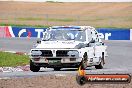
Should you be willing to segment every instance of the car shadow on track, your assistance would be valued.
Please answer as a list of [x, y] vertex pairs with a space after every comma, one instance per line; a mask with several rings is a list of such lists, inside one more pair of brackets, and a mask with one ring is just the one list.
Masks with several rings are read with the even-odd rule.
[[[58, 70], [62, 72], [65, 71], [63, 72], [68, 71], [78, 71], [78, 68], [61, 68], [63, 69]], [[51, 68], [47, 68], [49, 69], [43, 69], [38, 72], [59, 72], [57, 71], [55, 71]], [[88, 68], [85, 70], [93, 70], [93, 68]]]

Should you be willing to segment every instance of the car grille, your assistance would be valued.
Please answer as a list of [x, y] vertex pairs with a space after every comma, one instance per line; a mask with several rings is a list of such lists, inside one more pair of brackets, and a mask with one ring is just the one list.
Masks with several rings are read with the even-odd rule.
[[[63, 57], [69, 57], [68, 52], [70, 51], [68, 50], [57, 50], [56, 53], [56, 57], [60, 58]], [[53, 52], [50, 50], [40, 50], [42, 53], [40, 56], [45, 57], [53, 57]], [[72, 57], [75, 57], [71, 55], [69, 55]], [[34, 51], [38, 51], [39, 50], [34, 50]], [[32, 54], [32, 56], [33, 56], [33, 55]]]
[[42, 54], [41, 56], [48, 57], [52, 57], [53, 55], [51, 50], [41, 50]]
[[67, 53], [68, 55], [68, 50], [57, 50], [56, 52], [56, 56], [59, 57], [64, 57], [62, 56], [66, 57], [68, 56]]

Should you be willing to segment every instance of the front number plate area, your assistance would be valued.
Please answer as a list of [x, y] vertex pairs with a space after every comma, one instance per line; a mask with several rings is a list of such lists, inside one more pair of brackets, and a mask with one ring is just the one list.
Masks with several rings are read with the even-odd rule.
[[61, 60], [50, 60], [48, 61], [50, 65], [57, 65], [61, 64]]

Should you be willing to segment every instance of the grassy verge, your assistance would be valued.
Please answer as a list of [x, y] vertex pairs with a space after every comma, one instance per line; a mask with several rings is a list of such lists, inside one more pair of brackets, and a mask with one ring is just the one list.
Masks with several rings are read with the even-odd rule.
[[76, 19], [66, 18], [44, 18], [46, 19], [42, 18], [38, 18], [29, 17], [25, 18], [17, 18], [14, 20], [23, 21], [49, 21], [53, 22], [51, 21], [58, 22], [71, 22], [78, 21]]
[[26, 65], [29, 64], [29, 60], [28, 56], [24, 55], [18, 55], [6, 52], [0, 52], [0, 67], [13, 66], [13, 67], [18, 66]]
[[10, 26], [23, 27], [32, 27], [41, 28], [45, 28], [46, 26], [46, 28], [50, 26], [46, 25], [48, 26], [40, 25], [32, 25], [20, 24], [7, 23], [0, 23], [0, 26]]
[[26, 18], [16, 18], [16, 20], [23, 21], [41, 21], [42, 19], [42, 21], [46, 19], [42, 18], [37, 18], [30, 17]]
[[[0, 26], [10, 26], [23, 27], [29, 27], [42, 28], [47, 28], [53, 25], [30, 25], [24, 24], [20, 24], [6, 23], [0, 23]], [[93, 27], [98, 28], [132, 28], [130, 27], [122, 27], [118, 26], [120, 27], [110, 26], [103, 26], [105, 25], [101, 26], [103, 25], [97, 26], [99, 25]]]
[[49, 18], [48, 17], [47, 21], [51, 21], [52, 23], [52, 21], [57, 22], [55, 21], [62, 22], [73, 22], [77, 20], [75, 19], [69, 19], [71, 18], [64, 19], [60, 18], [62, 19]]

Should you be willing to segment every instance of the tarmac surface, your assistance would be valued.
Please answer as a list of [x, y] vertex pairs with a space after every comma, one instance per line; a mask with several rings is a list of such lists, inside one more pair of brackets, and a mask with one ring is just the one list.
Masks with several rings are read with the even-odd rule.
[[[117, 41], [113, 40], [115, 41], [104, 41], [105, 43], [108, 47], [107, 52], [108, 50], [108, 56], [106, 60], [106, 65], [105, 63], [104, 69], [96, 69], [93, 67], [88, 67], [86, 71], [86, 73], [93, 74], [99, 74], [104, 73], [108, 74], [113, 73], [130, 73], [131, 75], [132, 71], [132, 41]], [[15, 51], [24, 52], [28, 53], [32, 47], [36, 42], [37, 39], [33, 38], [29, 39], [25, 38], [0, 38], [0, 50], [9, 51]], [[34, 72], [28, 71], [22, 72], [24, 71], [16, 72], [10, 72], [0, 73], [0, 78], [7, 77], [28, 77], [44, 75], [55, 74], [75, 74], [77, 73], [77, 69], [71, 68], [72, 69], [66, 68], [62, 68], [61, 71], [55, 71], [51, 68], [41, 68], [40, 72]]]

